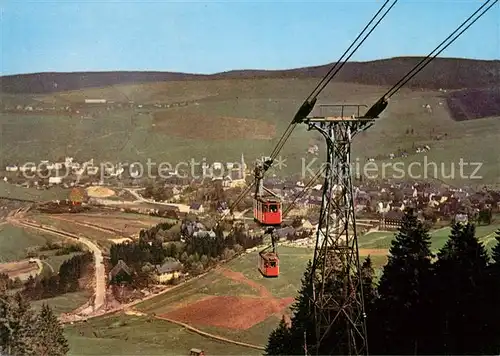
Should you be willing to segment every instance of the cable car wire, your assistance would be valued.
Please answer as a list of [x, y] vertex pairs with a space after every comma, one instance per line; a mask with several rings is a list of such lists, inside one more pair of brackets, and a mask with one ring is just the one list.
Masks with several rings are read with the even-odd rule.
[[[297, 124], [302, 122], [312, 110], [317, 100], [318, 95], [323, 91], [326, 86], [334, 77], [371, 34], [395, 5], [400, 0], [393, 0], [390, 6], [375, 23], [370, 30], [370, 27], [391, 1], [387, 0], [384, 3], [340, 58], [327, 73], [299, 108], [294, 117], [279, 140], [268, 159], [263, 162], [262, 175], [270, 168], [293, 132]], [[230, 213], [234, 208], [252, 189], [256, 182], [253, 182], [229, 207]], [[360, 38], [361, 42], [357, 43]], [[369, 29], [368, 33], [365, 32]]]
[[[403, 86], [420, 72], [440, 54], [445, 50], [478, 20], [498, 2], [498, 0], [488, 0], [482, 5], [431, 52], [425, 57], [413, 68], [395, 84], [369, 109], [364, 116], [366, 118], [377, 118], [388, 105], [388, 99], [400, 90], [402, 86]], [[364, 128], [370, 127], [373, 123]], [[475, 18], [474, 18], [479, 12], [480, 14]]]
[[[396, 4], [399, 0], [394, 0], [392, 4], [378, 20], [372, 28], [367, 32], [363, 38], [346, 58], [344, 59], [351, 49], [361, 37], [369, 28], [372, 23], [388, 4], [389, 4], [390, 0], [386, 0], [382, 6], [348, 48], [337, 62], [330, 70], [327, 75], [318, 85], [313, 91], [306, 101], [310, 100], [314, 100], [323, 90], [326, 86], [332, 79], [344, 66], [347, 62], [371, 34], [381, 22], [390, 11]], [[330, 78], [326, 79], [332, 71], [333, 73]]]
[[[456, 29], [431, 52], [428, 56], [423, 59], [405, 76], [392, 87], [385, 95], [388, 100], [391, 97], [404, 85], [422, 70], [434, 59], [445, 50], [457, 39], [469, 28], [478, 20], [492, 7], [496, 4], [498, 0], [495, 0], [482, 12], [470, 23], [464, 28], [462, 29], [468, 22], [488, 4], [492, 0], [488, 0], [479, 8]], [[442, 49], [439, 48], [444, 45]], [[450, 40], [447, 44], [446, 42]]]
[[[312, 110], [320, 93], [324, 90], [327, 85], [343, 67], [386, 16], [399, 0], [394, 0], [390, 6], [370, 29], [370, 27], [384, 9], [389, 4], [391, 0], [386, 0], [384, 3], [347, 49], [308, 96], [295, 115], [294, 118], [285, 131], [285, 132], [278, 142], [271, 154], [268, 162], [264, 164], [264, 172], [268, 170], [286, 142], [292, 133], [297, 124], [303, 121]], [[357, 43], [363, 35], [364, 36], [359, 43]], [[369, 31], [365, 34], [368, 29]]]

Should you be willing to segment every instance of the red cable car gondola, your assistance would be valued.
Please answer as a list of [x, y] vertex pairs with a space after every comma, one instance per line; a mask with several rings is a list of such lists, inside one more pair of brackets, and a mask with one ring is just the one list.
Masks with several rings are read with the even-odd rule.
[[[263, 166], [258, 164], [255, 169], [256, 190], [255, 192], [253, 208], [254, 220], [265, 226], [279, 226], [282, 222], [282, 208], [281, 199], [273, 192], [263, 186]], [[265, 165], [268, 162], [264, 162]]]
[[281, 201], [274, 197], [267, 197], [257, 196], [254, 200], [254, 219], [261, 224], [267, 226], [271, 226], [280, 225], [282, 222], [282, 216]]
[[[282, 206], [281, 199], [274, 193], [263, 186], [263, 169], [262, 165], [257, 165], [255, 170], [256, 188], [253, 207], [254, 220], [262, 225], [271, 227], [276, 226], [280, 226], [282, 222]], [[270, 229], [272, 245], [267, 247], [261, 251], [259, 253], [258, 269], [264, 277], [279, 277], [279, 260], [275, 245], [274, 237]], [[268, 252], [270, 247], [272, 247], [272, 251]], [[267, 162], [263, 161], [265, 165]]]
[[271, 278], [279, 276], [279, 259], [276, 253], [272, 252], [265, 252], [261, 251], [259, 254], [259, 270], [264, 277]]

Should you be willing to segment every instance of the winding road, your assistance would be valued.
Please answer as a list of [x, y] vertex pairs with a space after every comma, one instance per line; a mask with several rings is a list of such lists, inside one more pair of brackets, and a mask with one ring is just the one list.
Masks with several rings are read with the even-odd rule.
[[7, 218], [11, 224], [48, 233], [66, 238], [76, 239], [81, 243], [87, 246], [94, 256], [95, 268], [95, 296], [92, 310], [86, 311], [86, 313], [91, 313], [97, 311], [104, 305], [106, 290], [106, 279], [102, 253], [98, 246], [88, 239], [84, 237], [53, 228], [52, 226], [40, 225], [20, 219], [17, 217], [12, 216]]
[[153, 200], [144, 198], [138, 192], [139, 189], [124, 188], [137, 199], [136, 202], [140, 202], [152, 204], [170, 206], [179, 208], [180, 213], [181, 212], [189, 212], [190, 208], [188, 205], [184, 204], [167, 203], [161, 202], [157, 202]]

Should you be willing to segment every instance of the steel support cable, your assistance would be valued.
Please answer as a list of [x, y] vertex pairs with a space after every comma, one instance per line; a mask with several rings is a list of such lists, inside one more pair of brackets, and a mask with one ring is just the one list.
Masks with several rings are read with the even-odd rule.
[[371, 19], [368, 23], [358, 35], [355, 39], [339, 59], [330, 69], [325, 76], [318, 84], [314, 89], [311, 94], [307, 97], [306, 101], [310, 101], [314, 95], [315, 92], [321, 87], [323, 82], [327, 79], [351, 49], [361, 37], [371, 24], [376, 18], [387, 4], [388, 4], [390, 0], [386, 0], [385, 2], [377, 12]]
[[[434, 59], [446, 49], [480, 18], [493, 6], [498, 2], [498, 0], [494, 0], [485, 10], [463, 29], [461, 28], [464, 26], [477, 14], [493, 0], [488, 0], [479, 8], [456, 29], [444, 40], [426, 57], [418, 64], [404, 77], [389, 90], [386, 94], [386, 98], [389, 99], [393, 95], [405, 84], [410, 80], [430, 63]], [[446, 43], [449, 39], [451, 42]], [[439, 48], [444, 45], [442, 49]]]
[[[314, 99], [323, 91], [326, 86], [333, 78], [344, 66], [347, 62], [377, 27], [399, 0], [393, 0], [393, 2], [391, 5], [383, 14], [368, 32], [366, 33], [362, 39], [347, 57], [339, 66], [328, 80], [322, 84], [320, 83], [321, 86], [317, 93], [311, 98]], [[382, 11], [389, 2], [389, 0], [387, 0], [373, 17], [349, 48], [343, 55], [341, 58], [347, 54], [350, 49], [369, 27], [372, 23]], [[336, 64], [332, 69], [333, 69], [340, 63], [340, 59]]]
[[[279, 140], [268, 159], [263, 164], [263, 173], [265, 173], [272, 165], [275, 159], [276, 159], [298, 123], [302, 122], [305, 117], [311, 112], [317, 99], [317, 97], [338, 72], [359, 48], [369, 36], [385, 17], [388, 13], [399, 0], [393, 0], [392, 4], [378, 20], [366, 35], [365, 33], [370, 27], [370, 25], [374, 22], [390, 1], [391, 0], [386, 0], [381, 7], [348, 48], [341, 57], [322, 79], [298, 110], [293, 119]], [[254, 181], [234, 202], [229, 209], [231, 211], [243, 198], [251, 189], [255, 183]], [[341, 64], [341, 61], [355, 45], [356, 46]], [[363, 35], [365, 34], [360, 43], [356, 45], [356, 43]]]
[[[394, 0], [390, 7], [382, 15], [369, 31], [365, 34], [366, 32], [391, 0], [386, 0], [377, 12], [358, 35], [348, 48], [342, 55], [313, 90], [301, 106], [275, 148], [271, 153], [269, 162], [264, 165], [264, 172], [269, 169], [293, 131], [296, 125], [302, 121], [312, 110], [319, 94], [323, 91], [326, 86], [343, 67], [346, 63], [366, 40], [380, 23], [399, 0]], [[364, 36], [358, 44], [358, 41], [363, 35]]]
[[[498, 0], [488, 0], [482, 5], [430, 53], [424, 58], [411, 70], [383, 95], [366, 113], [363, 117], [370, 118], [377, 118], [380, 114], [388, 106], [388, 99], [401, 89], [402, 86], [404, 85], [414, 77], [421, 71], [440, 54], [445, 50], [478, 20], [498, 2]], [[481, 11], [484, 10], [473, 20], [467, 25], [468, 22]], [[489, 5], [485, 10], [484, 8], [489, 4]]]

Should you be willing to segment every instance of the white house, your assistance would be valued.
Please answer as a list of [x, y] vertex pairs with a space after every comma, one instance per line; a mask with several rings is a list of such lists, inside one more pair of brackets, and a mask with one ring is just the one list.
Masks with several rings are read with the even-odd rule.
[[26, 164], [20, 167], [19, 166], [19, 171], [24, 172], [36, 172], [37, 168], [34, 164]]
[[62, 182], [62, 177], [49, 177], [49, 184], [61, 184]]
[[85, 99], [85, 103], [88, 104], [106, 104], [107, 100], [105, 99]]

